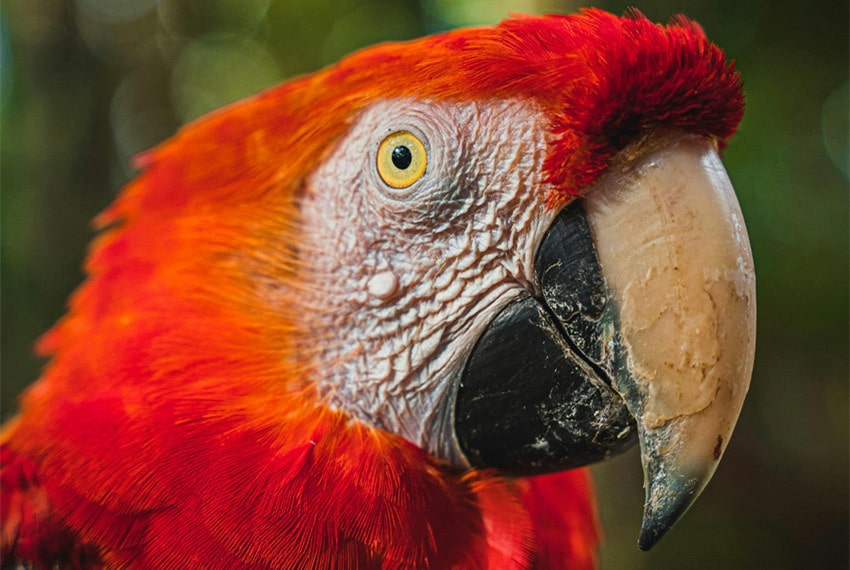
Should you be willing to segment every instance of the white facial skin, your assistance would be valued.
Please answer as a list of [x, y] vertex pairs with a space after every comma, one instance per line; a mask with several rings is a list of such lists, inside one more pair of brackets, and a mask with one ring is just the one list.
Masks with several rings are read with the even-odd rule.
[[[495, 314], [518, 293], [532, 288], [534, 255], [541, 238], [558, 212], [544, 206], [543, 162], [547, 151], [547, 125], [541, 112], [527, 101], [496, 101], [456, 104], [409, 100], [383, 100], [366, 109], [308, 180], [302, 207], [305, 248], [302, 253], [309, 316], [305, 316], [317, 342], [309, 347], [319, 374], [318, 392], [327, 404], [369, 424], [400, 435], [433, 454], [459, 465], [465, 464], [454, 440], [451, 415], [453, 387], [475, 342]], [[412, 133], [424, 143], [429, 158], [424, 176], [408, 188], [396, 189], [384, 183], [376, 167], [377, 148], [385, 137], [400, 130]]]

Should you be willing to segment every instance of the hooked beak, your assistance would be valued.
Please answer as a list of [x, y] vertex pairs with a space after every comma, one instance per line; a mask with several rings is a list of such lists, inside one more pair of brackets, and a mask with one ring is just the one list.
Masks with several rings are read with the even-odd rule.
[[501, 311], [480, 338], [467, 363], [455, 400], [455, 429], [460, 448], [471, 465], [497, 467], [510, 474], [542, 473], [590, 463], [623, 451], [639, 440], [645, 477], [646, 498], [639, 548], [650, 549], [688, 509], [712, 476], [731, 436], [750, 382], [755, 346], [755, 281], [752, 255], [739, 205], [711, 138], [669, 133], [623, 150], [619, 163], [581, 199], [564, 208], [538, 249], [536, 291], [524, 293]]
[[639, 159], [627, 173], [609, 176], [587, 196], [586, 208], [610, 294], [619, 311], [620, 335], [627, 358], [627, 370], [612, 379], [616, 390], [622, 395], [637, 423], [645, 476], [646, 500], [639, 547], [650, 549], [695, 500], [713, 474], [732, 433], [749, 386], [755, 349], [755, 280], [752, 256], [742, 215], [731, 184], [714, 145], [704, 138], [684, 137]]

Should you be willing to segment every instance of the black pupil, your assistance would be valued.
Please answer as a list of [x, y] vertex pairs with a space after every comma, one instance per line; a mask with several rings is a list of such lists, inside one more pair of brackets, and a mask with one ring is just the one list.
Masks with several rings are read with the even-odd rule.
[[412, 155], [410, 150], [407, 146], [399, 145], [392, 150], [392, 161], [395, 167], [396, 167], [400, 170], [404, 170], [408, 168], [412, 161]]

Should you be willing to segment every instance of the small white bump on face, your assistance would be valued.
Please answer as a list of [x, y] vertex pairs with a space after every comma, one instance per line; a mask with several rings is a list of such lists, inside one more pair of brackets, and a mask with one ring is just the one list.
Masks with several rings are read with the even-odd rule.
[[390, 270], [378, 273], [370, 278], [367, 285], [369, 293], [375, 298], [385, 301], [391, 298], [398, 289], [398, 277]]
[[[311, 245], [302, 270], [310, 305], [319, 309], [310, 313], [309, 329], [327, 342], [304, 341], [318, 370], [317, 390], [329, 407], [342, 410], [365, 423], [397, 434], [447, 461], [464, 465], [453, 436], [450, 411], [453, 387], [472, 347], [493, 316], [532, 281], [535, 248], [558, 211], [546, 209], [543, 199], [546, 193], [543, 169], [549, 124], [545, 115], [527, 100], [450, 103], [403, 99], [378, 101], [365, 110], [307, 182], [302, 202], [304, 242]], [[413, 133], [422, 141], [428, 153], [427, 171], [403, 192], [388, 188], [376, 168], [376, 152], [387, 135], [401, 131]]]

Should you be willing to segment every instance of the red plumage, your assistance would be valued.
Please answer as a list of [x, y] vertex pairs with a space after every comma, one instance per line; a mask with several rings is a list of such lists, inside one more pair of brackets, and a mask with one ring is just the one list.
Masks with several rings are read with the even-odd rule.
[[571, 17], [515, 18], [496, 27], [457, 31], [404, 44], [388, 44], [357, 53], [334, 66], [270, 90], [201, 120], [138, 160], [143, 173], [97, 221], [102, 230], [87, 261], [88, 281], [73, 295], [68, 315], [40, 341], [39, 350], [51, 359], [41, 379], [23, 396], [20, 415], [3, 429], [2, 554], [5, 562], [20, 558], [42, 564], [148, 567], [450, 568], [594, 567], [598, 534], [587, 475], [579, 471], [517, 481], [504, 480], [488, 472], [456, 473], [399, 437], [354, 421], [316, 401], [314, 371], [298, 349], [310, 340], [309, 311], [292, 301], [299, 279], [298, 201], [303, 181], [365, 106], [379, 97], [409, 97], [456, 101], [525, 96], [549, 112], [553, 137], [546, 165], [548, 178], [558, 186], [548, 202], [569, 201], [603, 172], [612, 156], [637, 134], [655, 126], [676, 127], [725, 139], [735, 132], [743, 106], [739, 77], [696, 25], [679, 18], [669, 27], [654, 25], [636, 13], [621, 19], [593, 9]]

